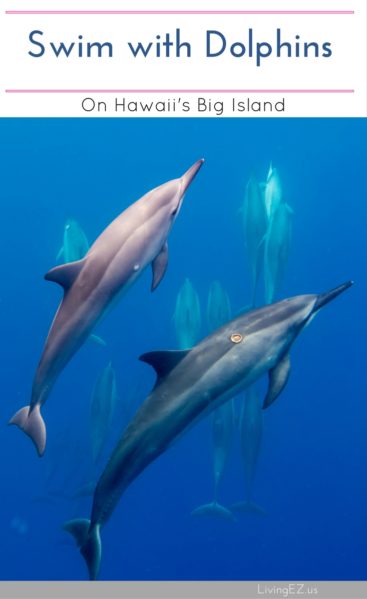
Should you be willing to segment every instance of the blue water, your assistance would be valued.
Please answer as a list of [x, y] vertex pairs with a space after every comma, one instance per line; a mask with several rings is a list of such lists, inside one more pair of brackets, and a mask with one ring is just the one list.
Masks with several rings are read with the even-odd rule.
[[[204, 325], [208, 288], [218, 278], [229, 293], [234, 312], [249, 302], [251, 292], [240, 209], [251, 170], [264, 179], [271, 160], [279, 170], [287, 201], [294, 209], [292, 249], [279, 297], [325, 291], [352, 277], [356, 285], [322, 311], [292, 347], [292, 374], [284, 393], [264, 415], [264, 439], [254, 487], [254, 498], [267, 512], [266, 518], [240, 514], [235, 524], [213, 519], [193, 519], [189, 512], [213, 498], [210, 420], [203, 421], [149, 467], [127, 491], [103, 532], [102, 579], [365, 579], [367, 571], [366, 385], [365, 342], [367, 334], [366, 221], [367, 120], [301, 119], [109, 119], [6, 119], [0, 121], [1, 215], [0, 249], [2, 276], [0, 297], [1, 385], [1, 542], [0, 579], [85, 579], [86, 568], [70, 537], [60, 529], [64, 521], [76, 515], [89, 518], [91, 499], [69, 500], [66, 496], [91, 477], [89, 423], [90, 397], [98, 373], [111, 360], [117, 376], [119, 405], [104, 463], [134, 407], [149, 392], [155, 378], [150, 368], [136, 359], [145, 351], [177, 346], [172, 320], [176, 297], [185, 277], [189, 277], [201, 298]], [[62, 373], [43, 411], [49, 435], [45, 458], [39, 459], [29, 439], [18, 430], [5, 424], [16, 410], [29, 402], [32, 378], [61, 293], [57, 286], [43, 280], [44, 273], [53, 266], [62, 241], [63, 226], [68, 217], [76, 218], [92, 242], [112, 219], [149, 189], [180, 175], [200, 156], [207, 160], [189, 191], [169, 239], [169, 268], [156, 293], [150, 294], [150, 272], [146, 272], [95, 331], [109, 343], [106, 348], [87, 343]], [[243, 498], [244, 486], [239, 440], [236, 436], [221, 490], [221, 502], [226, 506]]]

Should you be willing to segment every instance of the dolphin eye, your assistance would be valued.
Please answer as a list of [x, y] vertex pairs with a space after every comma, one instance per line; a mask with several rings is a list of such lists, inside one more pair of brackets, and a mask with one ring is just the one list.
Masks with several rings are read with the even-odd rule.
[[239, 333], [233, 333], [230, 337], [231, 342], [235, 344], [241, 343], [240, 342], [243, 340], [243, 336]]

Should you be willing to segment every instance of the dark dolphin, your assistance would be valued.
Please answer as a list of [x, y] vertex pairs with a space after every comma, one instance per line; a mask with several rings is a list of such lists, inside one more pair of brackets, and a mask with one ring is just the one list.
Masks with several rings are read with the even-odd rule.
[[218, 329], [189, 351], [158, 351], [145, 354], [139, 359], [152, 365], [157, 374], [157, 382], [151, 393], [142, 405], [124, 432], [96, 486], [90, 520], [80, 519], [67, 522], [63, 527], [74, 536], [87, 565], [91, 579], [98, 577], [101, 555], [100, 528], [106, 523], [124, 492], [132, 482], [149, 464], [170, 447], [177, 438], [195, 423], [246, 388], [265, 373], [269, 372], [269, 386], [263, 407], [268, 407], [279, 395], [287, 382], [290, 366], [289, 351], [295, 339], [316, 312], [324, 305], [351, 286], [352, 282], [348, 282], [327, 293], [319, 295], [304, 295], [291, 298], [245, 313]]
[[45, 403], [58, 376], [70, 360], [90, 335], [93, 329], [111, 307], [116, 299], [136, 281], [147, 265], [152, 264], [153, 273], [152, 290], [156, 288], [164, 276], [168, 262], [167, 238], [180, 210], [184, 194], [202, 165], [203, 160], [199, 160], [180, 178], [168, 182], [150, 191], [120, 214], [100, 235], [82, 260], [55, 267], [45, 275], [46, 279], [60, 284], [64, 291], [64, 296], [53, 321], [34, 379], [30, 405], [22, 408], [14, 415], [9, 424], [16, 424], [31, 438], [37, 449], [39, 455], [43, 455], [46, 442], [46, 427], [40, 412], [41, 406]]

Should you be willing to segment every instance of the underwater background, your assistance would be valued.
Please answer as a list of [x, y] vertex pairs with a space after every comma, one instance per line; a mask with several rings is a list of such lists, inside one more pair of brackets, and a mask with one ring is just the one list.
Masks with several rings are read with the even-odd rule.
[[[241, 212], [247, 181], [254, 172], [260, 181], [266, 179], [270, 162], [278, 168], [286, 201], [293, 209], [291, 252], [277, 298], [325, 291], [351, 278], [356, 285], [321, 312], [293, 345], [291, 378], [281, 396], [264, 414], [263, 441], [253, 489], [254, 500], [267, 512], [265, 516], [237, 513], [235, 522], [190, 516], [194, 508], [213, 499], [211, 418], [202, 421], [154, 463], [129, 488], [103, 531], [103, 557], [100, 578], [111, 580], [291, 580], [364, 580], [367, 573], [367, 460], [366, 309], [367, 286], [366, 119], [4, 119], [0, 120], [1, 206], [0, 252], [2, 269], [0, 297], [1, 387], [1, 437], [0, 579], [7, 580], [86, 579], [86, 567], [71, 538], [60, 527], [71, 516], [89, 517], [91, 497], [73, 497], [76, 490], [100, 473], [123, 428], [154, 383], [154, 372], [136, 358], [146, 351], [178, 347], [173, 321], [177, 294], [188, 277], [200, 297], [203, 336], [208, 333], [205, 310], [211, 281], [218, 279], [229, 295], [234, 315], [250, 302], [251, 285]], [[28, 437], [6, 423], [17, 409], [29, 403], [33, 375], [62, 292], [57, 286], [43, 280], [44, 274], [55, 264], [67, 218], [76, 219], [91, 243], [122, 210], [156, 185], [180, 176], [201, 156], [206, 162], [188, 191], [169, 239], [169, 269], [156, 292], [150, 293], [151, 273], [148, 269], [95, 331], [107, 344], [86, 343], [62, 373], [44, 409], [48, 438], [45, 457], [39, 459]], [[118, 403], [103, 456], [93, 473], [90, 434], [90, 400], [97, 377], [110, 361], [116, 373]], [[220, 489], [220, 501], [225, 507], [244, 498], [244, 478], [238, 430], [234, 432], [231, 455]], [[260, 283], [256, 301], [262, 303], [263, 287]]]

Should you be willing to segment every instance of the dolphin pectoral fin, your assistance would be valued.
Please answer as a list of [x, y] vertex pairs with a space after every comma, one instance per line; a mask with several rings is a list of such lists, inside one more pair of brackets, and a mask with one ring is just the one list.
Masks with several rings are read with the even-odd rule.
[[152, 366], [156, 372], [157, 376], [157, 382], [162, 378], [171, 372], [191, 350], [173, 350], [171, 351], [155, 351], [146, 353], [140, 356], [139, 360], [144, 362]]
[[246, 513], [251, 513], [256, 514], [260, 516], [266, 516], [267, 512], [261, 507], [254, 503], [249, 501], [242, 501], [231, 505], [231, 509], [235, 511]]
[[231, 521], [235, 521], [235, 517], [233, 513], [228, 509], [221, 505], [215, 501], [211, 503], [202, 505], [192, 511], [191, 515], [195, 517], [208, 516], [212, 516], [217, 517]]
[[44, 421], [40, 412], [40, 405], [36, 404], [32, 410], [27, 406], [21, 409], [13, 416], [9, 422], [10, 425], [16, 425], [30, 437], [34, 444], [40, 457], [44, 454], [46, 443], [46, 429]]
[[163, 278], [167, 268], [168, 264], [168, 245], [166, 241], [164, 245], [160, 252], [152, 262], [152, 270], [153, 276], [151, 288], [151, 291], [154, 291], [156, 289]]
[[103, 347], [106, 347], [107, 345], [106, 341], [100, 337], [94, 334], [92, 334], [89, 336], [89, 340], [94, 343]]
[[99, 525], [94, 526], [90, 531], [90, 520], [86, 519], [77, 519], [66, 522], [63, 526], [63, 529], [71, 534], [74, 538], [82, 556], [85, 560], [88, 570], [90, 580], [96, 580], [100, 569], [101, 553], [101, 543]]
[[262, 407], [265, 409], [269, 407], [275, 400], [283, 390], [288, 380], [290, 372], [290, 357], [287, 353], [273, 369], [269, 371], [269, 385], [267, 393]]
[[84, 266], [87, 258], [83, 258], [82, 260], [60, 265], [53, 268], [46, 273], [44, 278], [49, 281], [52, 281], [57, 283], [63, 287], [66, 292], [74, 282]]

